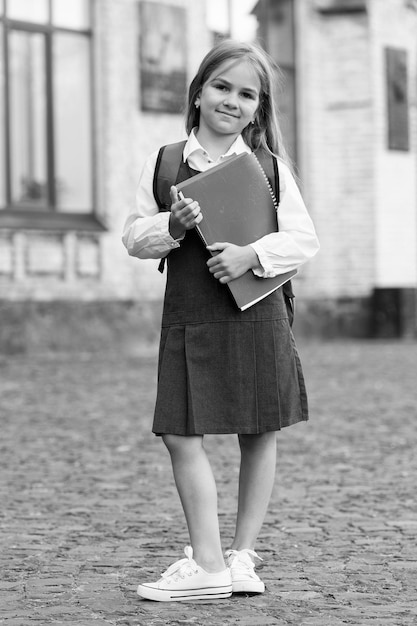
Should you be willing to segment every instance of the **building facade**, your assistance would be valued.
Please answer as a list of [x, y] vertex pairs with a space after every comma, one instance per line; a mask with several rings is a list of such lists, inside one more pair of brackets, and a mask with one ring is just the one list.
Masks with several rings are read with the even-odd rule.
[[[152, 102], [172, 94], [158, 73], [161, 65], [167, 66], [163, 48], [167, 41], [171, 51], [178, 43], [170, 35], [173, 26], [177, 26], [184, 54], [176, 60], [185, 90], [186, 81], [202, 52], [208, 49], [210, 35], [205, 26], [204, 3], [186, 1], [170, 5], [132, 0], [79, 0], [71, 2], [73, 13], [68, 13], [68, 2], [35, 0], [31, 2], [9, 0], [1, 4], [0, 124], [0, 297], [15, 300], [76, 300], [151, 299], [160, 297], [162, 286], [147, 262], [140, 267], [129, 259], [121, 243], [122, 224], [134, 200], [135, 189], [145, 156], [164, 142], [169, 142], [184, 134], [181, 112], [170, 110], [170, 102]], [[152, 67], [156, 89], [147, 89], [148, 101], [143, 100], [147, 75], [143, 68], [146, 63]]]
[[[135, 301], [143, 304], [161, 301], [165, 278], [157, 272], [157, 263], [129, 258], [121, 243], [122, 225], [134, 200], [135, 188], [146, 156], [160, 146], [185, 136], [183, 110], [186, 87], [204, 53], [210, 48], [213, 38], [206, 21], [205, 0], [74, 0], [70, 4], [62, 0], [0, 0], [0, 301]], [[361, 335], [376, 333], [413, 334], [416, 328], [417, 246], [417, 3], [409, 0], [259, 0], [252, 9], [259, 22], [258, 39], [280, 66], [284, 76], [284, 90], [277, 93], [287, 142], [297, 166], [302, 191], [318, 231], [322, 247], [320, 254], [295, 278], [295, 289], [300, 299], [299, 318], [309, 331], [317, 327]]]

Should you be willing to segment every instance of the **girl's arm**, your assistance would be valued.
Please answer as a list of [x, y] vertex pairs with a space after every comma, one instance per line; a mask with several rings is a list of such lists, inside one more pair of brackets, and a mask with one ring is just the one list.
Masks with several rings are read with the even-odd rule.
[[268, 234], [251, 245], [258, 257], [260, 267], [252, 269], [256, 275], [267, 278], [275, 276], [297, 268], [316, 255], [320, 247], [314, 226], [295, 181], [287, 166], [279, 160], [279, 166], [281, 186], [281, 200], [278, 213], [279, 232]]
[[294, 179], [287, 166], [279, 161], [281, 192], [281, 200], [278, 213], [279, 232], [270, 233], [257, 241], [247, 246], [238, 246], [225, 242], [217, 242], [207, 248], [215, 255], [207, 263], [210, 272], [222, 283], [226, 283], [240, 276], [250, 269], [258, 276], [265, 278], [273, 277], [298, 268], [317, 253], [320, 247], [313, 224]]
[[171, 213], [168, 211], [160, 212], [153, 195], [153, 179], [158, 152], [154, 152], [147, 160], [141, 175], [136, 194], [136, 205], [126, 220], [123, 230], [122, 240], [128, 251], [129, 255], [144, 259], [153, 258], [163, 258], [173, 249], [179, 247], [184, 234], [178, 236], [177, 228], [175, 234], [176, 239], [170, 235], [170, 219]]

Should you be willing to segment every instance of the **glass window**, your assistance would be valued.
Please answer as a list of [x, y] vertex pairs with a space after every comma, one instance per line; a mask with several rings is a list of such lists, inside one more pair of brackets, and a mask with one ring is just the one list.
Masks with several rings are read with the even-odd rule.
[[7, 5], [7, 12], [10, 19], [22, 20], [22, 21], [38, 23], [47, 23], [49, 19], [49, 13], [48, 0], [8, 0]]
[[280, 78], [276, 81], [280, 86], [275, 95], [280, 117], [280, 123], [287, 151], [291, 158], [295, 161], [296, 157], [296, 117], [295, 94], [295, 72], [291, 69], [282, 68]]
[[410, 105], [408, 91], [408, 65], [407, 50], [396, 48], [385, 48], [386, 66], [387, 111], [388, 131], [388, 148], [391, 150], [403, 150], [407, 151], [410, 149], [409, 114]]
[[54, 144], [56, 163], [56, 198], [58, 211], [85, 212], [92, 209], [92, 180], [91, 157], [92, 146], [90, 73], [89, 52], [89, 40], [77, 34], [57, 33], [54, 40], [53, 57], [54, 73], [53, 77], [54, 91], [54, 129], [55, 133]]
[[220, 33], [225, 35], [230, 32], [230, 16], [229, 12], [230, 10], [228, 0], [206, 0], [205, 6], [206, 14], [206, 19], [208, 27], [210, 30], [216, 33]]
[[[91, 0], [0, 0], [0, 217], [3, 209], [32, 210], [32, 216], [48, 211], [76, 214], [92, 213], [94, 196], [91, 52], [90, 21]], [[11, 20], [6, 30], [3, 26], [3, 13]], [[5, 57], [2, 53], [3, 47], [9, 52]], [[63, 223], [69, 223], [67, 214]]]
[[70, 2], [67, 0], [53, 0], [52, 6], [53, 18], [53, 25], [56, 26], [77, 29], [87, 29], [90, 25], [90, 19], [89, 0], [71, 0]]
[[279, 88], [276, 93], [276, 100], [280, 114], [283, 135], [285, 143], [291, 158], [297, 162], [297, 130], [296, 126], [297, 106], [296, 81], [295, 36], [295, 27], [294, 0], [279, 0], [281, 2], [269, 3], [268, 10], [263, 11], [260, 2], [257, 14], [259, 22], [260, 41], [264, 42], [267, 51], [277, 63], [283, 76], [283, 89]]
[[6, 203], [5, 176], [5, 130], [4, 107], [4, 72], [3, 55], [1, 52], [3, 49], [3, 35], [2, 24], [0, 24], [0, 208], [4, 208]]
[[46, 111], [45, 64], [45, 38], [43, 34], [18, 31], [12, 31], [9, 38], [10, 61], [10, 109], [11, 121], [10, 125], [11, 143], [11, 179], [12, 201], [16, 205], [32, 208], [47, 208]]

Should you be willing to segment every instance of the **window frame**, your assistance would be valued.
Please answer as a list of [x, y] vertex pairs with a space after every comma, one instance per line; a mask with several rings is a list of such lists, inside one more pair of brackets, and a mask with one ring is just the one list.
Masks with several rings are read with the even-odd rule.
[[[96, 137], [94, 77], [94, 43], [92, 23], [94, 0], [89, 0], [90, 27], [77, 29], [53, 25], [52, 20], [52, 0], [48, 1], [49, 19], [46, 25], [8, 18], [7, 13], [7, 4], [8, 0], [4, 0], [4, 15], [0, 15], [0, 26], [3, 30], [3, 49], [4, 65], [4, 120], [0, 123], [4, 123], [5, 153], [5, 190], [6, 200], [5, 207], [0, 207], [0, 228], [17, 228], [47, 230], [66, 230], [77, 229], [90, 231], [107, 230], [104, 224], [97, 214], [97, 199], [96, 168], [97, 160], [95, 139]], [[89, 37], [90, 105], [91, 159], [92, 172], [91, 189], [91, 211], [84, 213], [58, 212], [56, 204], [55, 181], [55, 169], [53, 79], [53, 38], [55, 33], [66, 33]], [[12, 31], [39, 33], [45, 37], [45, 63], [46, 75], [45, 94], [46, 98], [47, 204], [45, 208], [27, 209], [14, 206], [12, 202], [11, 169], [10, 104], [10, 75], [9, 36]]]

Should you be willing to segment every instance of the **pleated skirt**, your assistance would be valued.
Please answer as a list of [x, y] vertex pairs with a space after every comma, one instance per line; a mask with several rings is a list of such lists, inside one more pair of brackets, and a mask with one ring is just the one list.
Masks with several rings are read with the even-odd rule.
[[154, 434], [196, 435], [211, 434], [256, 434], [276, 430], [308, 419], [307, 395], [300, 360], [288, 319], [272, 319], [257, 321], [214, 321], [190, 324], [176, 324], [162, 327], [158, 369], [158, 386], [153, 427]]

